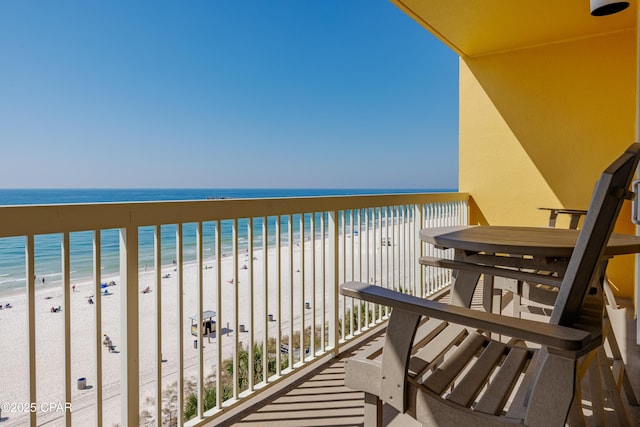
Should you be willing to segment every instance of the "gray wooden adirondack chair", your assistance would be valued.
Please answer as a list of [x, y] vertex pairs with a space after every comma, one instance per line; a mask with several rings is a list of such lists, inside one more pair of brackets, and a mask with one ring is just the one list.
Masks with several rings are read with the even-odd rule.
[[392, 311], [384, 341], [369, 347], [347, 361], [345, 383], [347, 387], [365, 392], [365, 425], [382, 425], [382, 401], [428, 426], [506, 426], [521, 425], [546, 427], [566, 425], [576, 408], [571, 409], [577, 390], [578, 367], [596, 353], [603, 343], [602, 325], [603, 311], [601, 292], [593, 293], [589, 288], [600, 286], [603, 275], [601, 257], [625, 198], [629, 197], [628, 189], [640, 156], [640, 144], [636, 143], [606, 169], [596, 186], [584, 225], [579, 236], [548, 323], [510, 317], [427, 300], [369, 284], [352, 282], [343, 284], [340, 291], [343, 295], [391, 307]]

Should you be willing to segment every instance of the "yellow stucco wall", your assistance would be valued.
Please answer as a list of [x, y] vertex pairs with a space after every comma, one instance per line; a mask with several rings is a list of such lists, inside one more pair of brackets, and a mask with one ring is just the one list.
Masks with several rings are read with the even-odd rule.
[[[536, 209], [541, 206], [587, 209], [594, 184], [601, 171], [633, 141], [635, 136], [636, 70], [636, 41], [634, 32], [627, 31], [614, 34], [481, 57], [460, 59], [460, 163], [459, 190], [472, 194], [472, 221], [478, 223], [512, 225], [547, 225], [548, 213]], [[621, 295], [633, 296], [633, 256], [617, 257], [610, 266], [609, 275]], [[622, 232], [635, 233], [630, 220], [630, 208], [627, 204], [616, 229]]]

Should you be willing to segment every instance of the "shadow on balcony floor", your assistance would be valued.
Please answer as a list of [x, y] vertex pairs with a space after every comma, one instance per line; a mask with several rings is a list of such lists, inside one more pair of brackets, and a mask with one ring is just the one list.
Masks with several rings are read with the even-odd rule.
[[363, 393], [351, 391], [344, 386], [344, 359], [341, 358], [328, 363], [324, 369], [293, 389], [254, 412], [234, 425], [249, 426], [351, 426], [362, 425], [363, 419]]

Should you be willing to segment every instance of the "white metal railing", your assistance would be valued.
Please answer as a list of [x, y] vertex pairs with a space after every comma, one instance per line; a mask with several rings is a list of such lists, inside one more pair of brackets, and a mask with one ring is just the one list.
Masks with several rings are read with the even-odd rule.
[[[0, 394], [2, 416], [32, 426], [55, 420], [82, 425], [161, 425], [190, 417], [189, 426], [211, 422], [223, 410], [260, 391], [323, 354], [339, 355], [341, 346], [388, 316], [387, 308], [357, 302], [338, 295], [338, 284], [353, 279], [426, 296], [448, 285], [450, 274], [440, 269], [418, 267], [418, 257], [436, 250], [418, 239], [419, 228], [467, 224], [468, 196], [459, 192], [368, 196], [277, 199], [237, 199], [204, 201], [0, 207], [0, 248], [5, 243], [22, 247], [25, 284], [12, 294], [23, 333], [13, 345], [0, 345], [0, 359], [4, 368], [24, 373], [22, 384], [4, 384]], [[38, 283], [48, 252], [42, 248], [53, 241], [60, 271], [48, 275], [59, 283]], [[10, 412], [3, 402], [25, 402], [37, 405], [36, 411]], [[71, 404], [73, 411], [43, 410], [42, 404]], [[119, 354], [112, 354], [101, 342], [108, 331]], [[203, 310], [215, 310], [216, 316], [209, 332]], [[73, 379], [81, 377], [90, 384], [90, 389], [76, 389]], [[58, 302], [62, 311], [55, 315], [48, 310]], [[192, 337], [190, 316], [195, 314], [195, 333]], [[12, 330], [0, 333], [10, 338]]]

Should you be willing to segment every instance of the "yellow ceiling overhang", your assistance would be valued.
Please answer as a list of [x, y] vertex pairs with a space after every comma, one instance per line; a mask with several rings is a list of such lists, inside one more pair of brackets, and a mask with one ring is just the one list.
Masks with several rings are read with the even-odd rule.
[[637, 3], [633, 0], [629, 8], [617, 14], [603, 17], [591, 17], [590, 12], [589, 0], [543, 0], [533, 1], [511, 0], [390, 0], [397, 6], [463, 57], [474, 57], [596, 36], [615, 32], [635, 30], [636, 25]]

